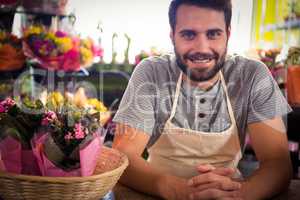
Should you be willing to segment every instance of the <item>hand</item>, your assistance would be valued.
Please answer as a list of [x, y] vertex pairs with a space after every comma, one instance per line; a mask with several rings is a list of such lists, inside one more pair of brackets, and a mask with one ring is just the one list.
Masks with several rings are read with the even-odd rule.
[[165, 183], [164, 198], [164, 199], [173, 200], [203, 200], [207, 199], [212, 200], [210, 199], [223, 200], [241, 200], [240, 198], [236, 197], [237, 195], [232, 191], [227, 191], [225, 192], [219, 189], [214, 189], [218, 187], [218, 183], [213, 183], [201, 186], [202, 187], [192, 187], [188, 186], [188, 182], [187, 180], [176, 177], [172, 177], [172, 182], [170, 178], [169, 181]]
[[191, 200], [202, 199], [223, 199], [221, 200], [230, 199], [240, 199], [240, 193], [239, 189], [241, 188], [241, 183], [234, 181], [231, 177], [235, 174], [235, 170], [228, 168], [216, 168], [211, 165], [201, 165], [196, 168], [201, 174], [192, 178], [188, 181], [188, 185], [197, 189], [189, 195]]
[[174, 176], [168, 175], [164, 175], [161, 181], [160, 180], [161, 188], [161, 196], [163, 199], [172, 200], [189, 200], [189, 195], [194, 192], [196, 191], [196, 189], [192, 187], [189, 187], [187, 183], [187, 180], [185, 179]]
[[208, 164], [204, 164], [206, 165], [201, 165], [197, 166], [197, 171], [201, 174], [209, 172], [217, 173], [216, 174], [225, 176], [230, 177], [232, 178], [236, 172], [234, 169], [230, 168], [221, 167], [217, 168], [212, 165]]

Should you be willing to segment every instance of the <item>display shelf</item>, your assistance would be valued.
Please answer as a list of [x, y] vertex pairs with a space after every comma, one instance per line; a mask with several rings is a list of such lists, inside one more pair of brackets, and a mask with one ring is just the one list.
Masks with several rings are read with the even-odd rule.
[[28, 15], [32, 15], [49, 16], [63, 18], [67, 17], [69, 18], [73, 18], [73, 20], [76, 20], [76, 16], [73, 14], [72, 13], [68, 15], [63, 14], [59, 14], [42, 12], [38, 12], [29, 10], [13, 9], [4, 9], [0, 7], [0, 13], [11, 14], [15, 14], [15, 13]]
[[265, 26], [262, 27], [263, 32], [267, 32], [271, 31], [282, 30], [297, 29], [298, 27], [300, 30], [300, 18], [295, 19], [287, 20], [286, 22], [277, 24], [269, 24]]

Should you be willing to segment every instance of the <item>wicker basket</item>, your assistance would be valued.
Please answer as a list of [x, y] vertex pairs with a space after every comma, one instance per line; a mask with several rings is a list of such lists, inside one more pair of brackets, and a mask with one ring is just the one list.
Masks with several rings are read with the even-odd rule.
[[34, 176], [20, 175], [2, 172], [0, 172], [0, 196], [6, 200], [41, 200], [45, 199], [50, 200], [98, 200], [101, 198], [113, 188], [128, 165], [128, 160], [126, 156], [116, 150], [110, 148], [104, 147], [98, 161], [96, 170], [93, 176], [85, 177], [50, 177]]

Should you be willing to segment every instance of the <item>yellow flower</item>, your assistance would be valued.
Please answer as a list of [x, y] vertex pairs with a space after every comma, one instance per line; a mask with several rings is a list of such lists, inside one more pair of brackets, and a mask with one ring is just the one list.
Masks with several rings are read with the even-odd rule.
[[49, 94], [48, 97], [47, 102], [48, 106], [53, 107], [51, 108], [57, 109], [59, 107], [63, 106], [64, 102], [64, 98], [62, 94], [59, 92], [53, 92]]
[[53, 41], [54, 41], [55, 43], [57, 38], [53, 32], [47, 32], [45, 38]]
[[63, 53], [67, 52], [72, 49], [73, 46], [72, 39], [68, 37], [64, 37], [60, 38], [56, 38], [56, 40], [55, 41], [58, 47], [59, 51]]
[[0, 40], [4, 40], [7, 36], [6, 32], [4, 31], [0, 31]]
[[26, 37], [30, 36], [28, 35], [37, 34], [41, 34], [43, 32], [43, 28], [39, 26], [30, 26], [29, 28], [25, 30], [24, 35]]
[[42, 45], [38, 51], [40, 55], [45, 56], [49, 53], [48, 52], [45, 45], [43, 45], [43, 47]]
[[90, 98], [92, 99], [88, 99], [88, 105], [92, 107], [98, 111], [99, 112], [107, 112], [108, 110], [106, 106], [105, 108], [105, 106], [102, 102], [95, 98]]
[[91, 39], [87, 38], [88, 39], [82, 39], [81, 42], [81, 46], [85, 47], [86, 48], [91, 49], [92, 47], [92, 43]]
[[87, 64], [91, 62], [93, 58], [93, 54], [92, 51], [89, 50], [89, 49], [82, 47], [80, 47], [80, 50], [81, 60], [83, 64]]

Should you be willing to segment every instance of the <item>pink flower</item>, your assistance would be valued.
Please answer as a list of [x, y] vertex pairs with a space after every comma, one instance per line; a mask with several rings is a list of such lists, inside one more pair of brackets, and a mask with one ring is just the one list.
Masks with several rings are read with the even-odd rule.
[[6, 111], [5, 107], [1, 104], [0, 105], [0, 113], [2, 113], [6, 112]]
[[68, 35], [64, 32], [60, 31], [56, 31], [55, 36], [60, 37], [65, 37]]
[[45, 114], [43, 119], [42, 120], [42, 124], [43, 126], [47, 126], [50, 122], [53, 122], [56, 118], [57, 120], [57, 116], [55, 112], [51, 111], [50, 111]]
[[84, 133], [83, 128], [81, 124], [80, 123], [76, 123], [75, 126], [74, 130], [75, 134], [75, 138], [78, 139], [83, 139], [85, 136], [85, 131]]
[[16, 104], [15, 101], [10, 98], [5, 99], [4, 101], [0, 102], [1, 107], [0, 108], [0, 112], [8, 112], [8, 110]]
[[79, 51], [75, 49], [72, 49], [63, 55], [63, 59], [60, 66], [60, 70], [66, 71], [64, 72], [76, 71], [80, 70], [80, 55]]
[[75, 138], [73, 137], [71, 132], [68, 132], [67, 136], [66, 134], [64, 138], [66, 140], [70, 140]]
[[92, 45], [92, 51], [94, 56], [104, 57], [103, 56], [104, 50], [99, 46], [97, 46], [93, 44]]

